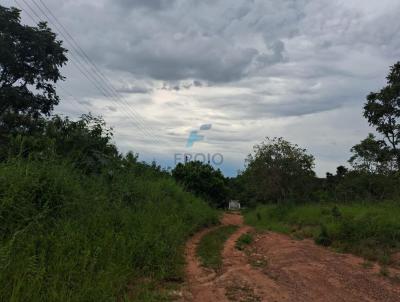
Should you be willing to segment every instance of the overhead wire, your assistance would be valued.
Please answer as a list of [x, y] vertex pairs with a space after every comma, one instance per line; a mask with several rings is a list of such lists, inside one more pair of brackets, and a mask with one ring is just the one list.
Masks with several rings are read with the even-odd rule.
[[[111, 82], [91, 59], [74, 38], [69, 32], [66, 28], [52, 12], [50, 8], [41, 0], [39, 1], [46, 11], [51, 15], [54, 20], [61, 28], [64, 32], [69, 38], [71, 43], [76, 47], [75, 51], [81, 55], [81, 56], [92, 69], [101, 80], [105, 83], [106, 87], [110, 89], [110, 91], [124, 103], [128, 106], [141, 123], [146, 123], [145, 122], [139, 113], [137, 113], [135, 109], [130, 107], [127, 102], [115, 88]], [[33, 3], [40, 9], [36, 2], [33, 0]], [[152, 131], [154, 130], [148, 125], [149, 130]]]
[[[115, 93], [110, 92], [109, 86], [106, 86], [107, 82], [99, 76], [99, 71], [101, 72], [96, 65], [92, 61], [92, 70], [96, 71], [97, 79], [92, 75], [88, 69], [82, 62], [88, 63], [90, 59], [85, 53], [87, 59], [81, 59], [86, 57], [83, 54], [84, 52], [76, 42], [74, 39], [76, 46], [70, 40], [57, 25], [52, 22], [45, 12], [38, 6], [36, 2], [32, 1], [38, 8], [41, 12], [47, 19], [57, 30], [62, 37], [66, 40], [73, 49], [80, 56], [79, 58], [72, 52], [70, 52], [71, 56], [74, 60], [71, 60], [72, 64], [77, 68], [79, 72], [83, 74], [86, 79], [91, 82], [94, 87], [104, 96], [112, 101], [117, 106], [121, 105], [129, 117], [135, 121], [134, 126], [143, 134], [145, 138], [150, 140], [160, 145], [160, 142], [156, 136], [148, 131], [138, 117], [138, 113], [134, 114], [131, 107], [127, 103], [116, 96]], [[40, 20], [42, 19], [36, 10], [24, 0], [22, 0], [27, 8]], [[36, 24], [36, 21], [31, 14], [29, 14], [26, 10], [24, 11]], [[21, 4], [16, 0], [14, 1], [22, 8]], [[81, 49], [78, 51], [77, 45]], [[70, 38], [72, 36], [69, 34]]]

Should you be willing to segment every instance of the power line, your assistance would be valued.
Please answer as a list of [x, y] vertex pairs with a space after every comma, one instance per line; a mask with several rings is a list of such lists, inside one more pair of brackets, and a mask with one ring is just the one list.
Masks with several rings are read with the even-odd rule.
[[[138, 112], [128, 104], [128, 103], [118, 92], [114, 87], [111, 82], [101, 71], [97, 66], [89, 57], [72, 36], [65, 27], [52, 12], [48, 7], [43, 1], [39, 0], [45, 10], [47, 10], [54, 20], [62, 29], [57, 28], [58, 30], [63, 36], [71, 45], [74, 49], [77, 54], [92, 68], [92, 70], [98, 78], [111, 93], [114, 96], [129, 109], [131, 113], [139, 122], [144, 128], [148, 135], [154, 136], [150, 131], [154, 131], [150, 126], [145, 127], [145, 122]], [[35, 5], [47, 18], [51, 22], [48, 16], [34, 0], [32, 1]], [[62, 32], [64, 32], [66, 36], [68, 36], [69, 40], [64, 36]], [[150, 132], [147, 131], [147, 128], [149, 128]], [[54, 23], [51, 24], [55, 25]]]
[[[70, 44], [73, 49], [80, 57], [76, 58], [74, 54], [75, 53], [71, 52], [71, 56], [75, 58], [79, 65], [79, 67], [74, 64], [81, 73], [107, 98], [111, 97], [111, 101], [113, 101], [118, 107], [118, 103], [122, 103], [122, 105], [127, 114], [136, 122], [135, 125], [145, 136], [147, 138], [154, 137], [153, 142], [160, 143], [156, 137], [151, 133], [148, 132], [146, 128], [142, 123], [137, 117], [137, 114], [132, 113], [132, 109], [130, 107], [128, 103], [121, 102], [121, 100], [111, 93], [109, 92], [109, 88], [103, 84], [101, 82], [105, 82], [95, 73], [98, 79], [95, 78], [92, 73], [88, 70], [84, 64], [86, 60], [82, 60], [82, 55], [80, 55], [78, 51], [71, 41], [66, 37], [61, 29], [57, 25], [53, 23], [44, 11], [38, 6], [36, 2], [32, 1], [35, 5], [41, 12], [52, 24], [69, 44]], [[27, 5], [32, 9], [32, 6]], [[27, 1], [21, 0], [25, 3]], [[100, 78], [100, 82], [98, 80]]]
[[[58, 25], [62, 28], [65, 33], [70, 39], [74, 45], [78, 49], [74, 51], [76, 51], [80, 54], [83, 59], [90, 65], [99, 78], [103, 81], [110, 90], [125, 103], [127, 103], [121, 95], [114, 87], [111, 82], [90, 58], [86, 53], [80, 46], [76, 41], [74, 38], [65, 27], [52, 12], [46, 4], [41, 0], [39, 0], [39, 1], [45, 9], [52, 17]], [[135, 109], [131, 108], [137, 117], [141, 122], [144, 122], [139, 113], [137, 113]], [[150, 127], [148, 128], [152, 131], [154, 130]], [[34, 2], [36, 6], [38, 6], [35, 1]]]
[[16, 3], [20, 10], [22, 11], [35, 23], [34, 17], [27, 11], [22, 9], [22, 6], [16, 1], [18, 0], [15, 0]]
[[86, 104], [78, 100], [78, 98], [70, 92], [64, 87], [62, 86], [58, 86], [58, 88], [62, 91], [64, 95], [70, 98], [77, 103], [77, 105], [81, 107], [85, 110], [90, 114], [92, 113], [92, 108], [91, 108]]
[[[117, 103], [120, 103], [120, 100], [115, 98], [114, 94], [110, 94], [109, 89], [107, 89], [97, 80], [96, 80], [82, 62], [80, 58], [75, 57], [74, 53], [70, 52], [71, 55], [76, 61], [71, 60], [75, 67], [96, 87], [100, 92], [103, 95], [107, 98], [112, 97], [111, 101], [118, 105]], [[135, 115], [133, 115], [131, 109], [128, 104], [122, 103], [123, 106], [127, 113], [132, 119], [136, 121], [135, 126], [143, 133], [146, 138], [152, 137], [156, 139], [150, 139], [157, 143], [160, 143], [156, 137], [147, 131], [147, 130], [141, 123]], [[57, 25], [55, 25], [40, 7], [38, 7], [40, 10], [47, 18], [57, 29], [59, 32], [70, 45], [75, 46], [71, 43], [59, 28]], [[34, 8], [30, 5], [24, 0], [22, 0], [31, 12], [40, 20], [41, 18]], [[35, 22], [35, 21], [32, 15], [28, 14], [29, 17]], [[72, 49], [79, 54], [75, 47]], [[37, 7], [38, 5], [34, 1], [33, 2]], [[20, 5], [17, 0], [15, 0], [16, 3]], [[102, 79], [96, 74], [100, 79]], [[104, 80], [101, 81], [104, 82]]]
[[[90, 112], [90, 108], [87, 106], [80, 103], [75, 96], [74, 96], [64, 88], [62, 86], [58, 85], [57, 88], [59, 88], [64, 91], [65, 95], [66, 94], [75, 100], [78, 104], [86, 109]], [[17, 0], [15, 0], [15, 1], [19, 7], [19, 9], [25, 13], [34, 23], [36, 22], [33, 16], [26, 10], [22, 10], [22, 6], [19, 4]], [[36, 16], [38, 17], [37, 14]]]
[[87, 105], [83, 103], [82, 103], [73, 95], [63, 87], [62, 86], [58, 86], [58, 88], [60, 88], [64, 93], [66, 95], [73, 99], [78, 105], [84, 108], [90, 113], [91, 112], [91, 108]]

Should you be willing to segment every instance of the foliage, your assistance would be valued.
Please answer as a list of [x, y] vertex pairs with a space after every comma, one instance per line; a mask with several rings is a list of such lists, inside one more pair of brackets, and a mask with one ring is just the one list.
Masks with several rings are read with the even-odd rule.
[[254, 238], [253, 238], [252, 234], [248, 233], [244, 233], [246, 234], [243, 234], [238, 238], [236, 242], [235, 247], [240, 250], [244, 250], [245, 247], [253, 242]]
[[337, 193], [336, 201], [343, 201], [366, 200], [372, 201], [390, 199], [396, 199], [399, 195], [399, 187], [398, 185], [400, 180], [398, 174], [387, 175], [379, 174], [373, 174], [355, 171], [351, 171], [339, 182], [336, 189]]
[[387, 261], [387, 256], [392, 252], [400, 249], [400, 211], [399, 202], [377, 202], [364, 203], [334, 204], [327, 203], [296, 205], [263, 205], [245, 213], [245, 222], [260, 229], [267, 229], [294, 235], [298, 237], [313, 237], [317, 243], [331, 246], [342, 251], [352, 252], [372, 260]]
[[252, 207], [256, 206], [256, 202], [253, 197], [253, 193], [250, 189], [250, 184], [245, 173], [239, 172], [237, 176], [233, 177], [226, 177], [226, 181], [228, 188], [228, 195], [230, 200], [239, 200], [242, 207]]
[[40, 129], [34, 135], [15, 135], [10, 137], [8, 149], [3, 148], [3, 157], [15, 157], [32, 158], [44, 160], [57, 157], [61, 159], [70, 159], [74, 165], [88, 173], [99, 172], [105, 167], [120, 159], [118, 152], [112, 141], [113, 134], [111, 129], [107, 128], [103, 119], [99, 117], [95, 117], [89, 114], [84, 114], [78, 121], [73, 121], [66, 117], [54, 116], [50, 119], [40, 119]]
[[352, 147], [351, 151], [353, 154], [349, 161], [352, 166], [354, 170], [369, 173], [383, 174], [387, 174], [393, 171], [395, 166], [390, 149], [386, 145], [384, 141], [380, 140], [376, 140], [375, 136], [370, 133], [367, 138], [363, 140], [358, 144]]
[[180, 163], [172, 170], [172, 176], [180, 183], [184, 185], [186, 189], [200, 197], [201, 197], [209, 201], [214, 206], [220, 208], [225, 207], [228, 196], [228, 189], [225, 178], [219, 169], [215, 170], [211, 165], [203, 163], [199, 161], [191, 161], [184, 164]]
[[0, 272], [0, 301], [110, 301], [127, 294], [129, 284], [138, 282], [145, 277], [160, 280], [176, 280], [182, 278], [183, 256], [183, 246], [186, 238], [200, 228], [217, 222], [217, 215], [202, 201], [183, 191], [171, 178], [161, 174], [145, 173], [139, 168], [137, 174], [131, 165], [119, 170], [111, 179], [107, 174], [87, 176], [67, 162], [53, 161], [35, 161], [18, 160], [0, 164]]
[[319, 235], [314, 239], [315, 243], [319, 244], [320, 245], [326, 246], [330, 246], [332, 243], [330, 238], [329, 237], [327, 229], [325, 225], [321, 225], [321, 229]]
[[6, 8], [0, 5], [0, 143], [5, 143], [5, 135], [11, 132], [29, 133], [34, 130], [37, 118], [43, 115], [48, 115], [59, 100], [53, 83], [63, 79], [58, 69], [67, 62], [66, 53], [61, 41], [56, 40], [56, 35], [47, 27], [46, 23], [39, 23], [37, 27], [32, 27], [20, 24], [20, 11], [15, 8]]
[[376, 138], [374, 134], [370, 134], [363, 140], [351, 148], [352, 155], [349, 162], [353, 168], [349, 170], [343, 166], [338, 167], [335, 175], [327, 172], [326, 178], [316, 178], [312, 170], [314, 164], [312, 155], [307, 154], [306, 150], [288, 142], [281, 138], [267, 139], [266, 141], [254, 147], [254, 152], [248, 156], [246, 169], [235, 178], [229, 180], [231, 190], [244, 204], [255, 206], [257, 202], [285, 202], [292, 201], [296, 202], [309, 201], [317, 202], [367, 200], [371, 201], [375, 200], [396, 199], [400, 195], [399, 186], [400, 176], [399, 172], [400, 154], [398, 147], [400, 140], [400, 126], [399, 122], [400, 112], [400, 61], [391, 67], [387, 80], [387, 86], [378, 92], [369, 94], [364, 109], [364, 115], [370, 124], [376, 128], [377, 132], [383, 135], [383, 139]]
[[[76, 121], [58, 116], [48, 117], [59, 100], [53, 84], [63, 79], [59, 70], [67, 61], [65, 49], [45, 23], [39, 23], [36, 28], [20, 24], [20, 10], [0, 7], [0, 234], [0, 301], [112, 301], [130, 299], [141, 301], [155, 298], [157, 294], [147, 292], [146, 288], [155, 288], [149, 285], [165, 280], [182, 280], [183, 248], [186, 238], [200, 228], [217, 223], [217, 214], [203, 201], [186, 192], [164, 171], [158, 166], [138, 162], [138, 156], [132, 153], [122, 156], [112, 141], [112, 129], [107, 128], [102, 118], [84, 115]], [[139, 288], [135, 293], [129, 291]]]
[[246, 161], [247, 165], [243, 178], [247, 185], [247, 189], [250, 193], [251, 198], [261, 202], [272, 201], [278, 202], [291, 200], [296, 198], [299, 199], [306, 197], [311, 187], [314, 176], [313, 168], [314, 166], [314, 157], [307, 153], [306, 149], [302, 149], [298, 145], [290, 143], [282, 138], [266, 138], [266, 141], [254, 146], [253, 154], [249, 154]]
[[203, 266], [216, 270], [220, 269], [222, 265], [222, 255], [221, 255], [225, 241], [237, 230], [237, 226], [233, 225], [228, 225], [219, 227], [203, 236], [198, 245], [197, 250], [197, 254], [201, 261]]
[[[393, 65], [387, 78], [387, 86], [378, 92], [369, 94], [363, 114], [384, 138], [380, 140], [371, 134], [352, 148], [351, 171], [340, 165], [335, 175], [327, 173], [326, 179], [315, 178], [314, 159], [306, 150], [281, 138], [266, 139], [247, 157], [245, 170], [235, 178], [226, 179], [219, 170], [199, 162], [179, 163], [170, 175], [158, 166], [139, 162], [137, 153], [120, 154], [112, 141], [112, 129], [107, 128], [102, 118], [85, 115], [75, 121], [50, 114], [59, 101], [54, 84], [63, 79], [59, 69], [66, 63], [66, 49], [44, 22], [33, 27], [20, 24], [20, 10], [0, 7], [0, 301], [116, 301], [129, 297], [141, 301], [155, 298], [157, 294], [147, 292], [146, 288], [156, 289], [159, 280], [178, 280], [182, 278], [183, 246], [186, 238], [200, 228], [217, 223], [217, 213], [200, 199], [184, 191], [175, 181], [183, 184], [186, 189], [216, 207], [222, 207], [232, 195], [244, 204], [253, 205], [257, 202], [278, 202], [278, 205], [262, 206], [246, 213], [246, 221], [254, 226], [294, 234], [297, 238], [311, 236], [318, 243], [357, 253], [369, 258], [387, 259], [391, 251], [400, 248], [399, 205], [393, 202], [350, 204], [320, 204], [298, 205], [302, 201], [340, 201], [397, 199], [399, 195], [400, 137], [400, 62]], [[204, 264], [216, 269], [220, 268], [223, 243], [237, 227], [225, 225], [204, 236], [197, 251]], [[237, 243], [242, 246], [251, 242], [251, 237], [242, 236]]]
[[400, 125], [399, 121], [400, 115], [400, 62], [398, 62], [392, 66], [387, 77], [387, 85], [378, 92], [371, 92], [367, 97], [367, 101], [364, 107], [364, 115], [367, 119], [370, 125], [375, 126], [377, 131], [383, 135], [387, 143], [390, 147], [397, 161], [398, 169], [400, 162], [400, 153], [398, 147], [400, 140]]

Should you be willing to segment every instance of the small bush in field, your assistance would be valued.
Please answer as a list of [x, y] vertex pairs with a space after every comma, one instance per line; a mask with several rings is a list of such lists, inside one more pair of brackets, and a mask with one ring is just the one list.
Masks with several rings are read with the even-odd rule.
[[381, 266], [380, 270], [380, 274], [383, 276], [387, 277], [390, 276], [390, 273], [386, 265], [382, 265], [384, 266]]
[[331, 214], [332, 212], [332, 216], [336, 219], [338, 219], [342, 217], [342, 215], [338, 207], [335, 205], [332, 209]]
[[252, 243], [254, 239], [253, 238], [252, 234], [248, 233], [245, 233], [240, 236], [236, 242], [235, 247], [240, 250], [242, 250], [248, 245]]
[[326, 246], [330, 246], [332, 244], [332, 240], [329, 237], [328, 232], [326, 226], [322, 225], [321, 226], [321, 230], [319, 235], [315, 238], [315, 242], [320, 245]]
[[[331, 205], [324, 203], [320, 204], [286, 205], [266, 205], [258, 207], [245, 213], [245, 221], [258, 229], [266, 229], [289, 234], [295, 230], [296, 234], [303, 234], [305, 230], [308, 235], [314, 237], [315, 242], [322, 245], [330, 245], [337, 250], [354, 253], [367, 259], [387, 263], [388, 255], [400, 249], [400, 210], [399, 201], [387, 201], [385, 202], [377, 202], [351, 203]], [[263, 216], [260, 221], [257, 217], [257, 213]]]
[[216, 270], [216, 271], [220, 269], [222, 265], [222, 255], [221, 255], [225, 241], [237, 230], [237, 226], [233, 225], [225, 225], [227, 226], [222, 226], [206, 234], [200, 241], [196, 251], [201, 261], [202, 265], [209, 268]]

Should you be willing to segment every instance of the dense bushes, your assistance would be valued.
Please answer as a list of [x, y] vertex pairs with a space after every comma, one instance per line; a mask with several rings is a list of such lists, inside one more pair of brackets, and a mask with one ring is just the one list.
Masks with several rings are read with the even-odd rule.
[[5, 143], [0, 146], [0, 301], [112, 301], [130, 295], [130, 300], [145, 301], [157, 294], [157, 290], [144, 291], [150, 280], [157, 285], [161, 280], [176, 280], [182, 278], [183, 248], [186, 238], [197, 229], [217, 222], [216, 213], [203, 201], [186, 192], [176, 184], [171, 175], [155, 164], [151, 165], [138, 161], [138, 156], [132, 153], [121, 155], [112, 141], [112, 132], [99, 117], [85, 115], [75, 121], [57, 116], [36, 118], [34, 130], [3, 135]]
[[216, 222], [216, 214], [202, 201], [185, 192], [169, 177], [141, 171], [139, 175], [129, 168], [120, 168], [119, 173], [87, 176], [67, 163], [18, 160], [0, 164], [0, 301], [115, 301], [117, 296], [122, 297], [127, 291], [127, 286], [138, 278], [173, 279], [181, 278], [183, 259], [182, 248], [186, 238], [197, 229]]
[[222, 173], [219, 169], [215, 169], [209, 164], [205, 164], [199, 161], [192, 161], [184, 164], [180, 163], [172, 170], [172, 176], [189, 191], [198, 196], [207, 200], [214, 207], [221, 208], [226, 207], [227, 201], [229, 198], [229, 189], [227, 183], [227, 181]]
[[0, 301], [111, 301], [122, 300], [127, 293], [141, 302], [146, 299], [131, 288], [142, 289], [146, 287], [144, 280], [160, 280], [181, 278], [183, 255], [182, 250], [186, 237], [200, 227], [216, 222], [216, 214], [202, 201], [183, 191], [166, 172], [156, 166], [138, 162], [138, 156], [131, 153], [125, 156], [119, 153], [113, 142], [111, 129], [107, 128], [102, 118], [85, 115], [75, 121], [58, 116], [51, 116], [53, 107], [60, 102], [54, 84], [64, 79], [59, 70], [67, 61], [66, 50], [45, 22], [32, 27], [21, 23], [20, 10], [13, 8], [8, 9], [0, 5], [0, 40], [2, 55], [0, 59], [0, 204]]
[[246, 160], [246, 167], [239, 179], [244, 183], [245, 190], [239, 193], [241, 197], [251, 201], [250, 204], [256, 202], [286, 202], [309, 197], [311, 192], [315, 174], [312, 169], [314, 168], [314, 157], [304, 149], [281, 138], [267, 138], [263, 142], [253, 147], [253, 153], [249, 154]]
[[332, 204], [282, 205], [261, 206], [245, 214], [246, 222], [259, 228], [268, 229], [291, 234], [298, 238], [313, 237], [317, 243], [334, 247], [344, 251], [352, 252], [371, 259], [377, 259], [384, 262], [389, 261], [388, 256], [392, 250], [400, 249], [400, 207], [398, 202], [382, 202], [378, 203], [357, 203], [336, 205]]
[[399, 173], [395, 172], [388, 175], [371, 173], [362, 171], [354, 171], [345, 171], [345, 173], [333, 175], [329, 173], [326, 178], [316, 180], [311, 200], [324, 202], [328, 201], [341, 202], [368, 201], [377, 201], [397, 199], [400, 194], [399, 186], [400, 182]]

